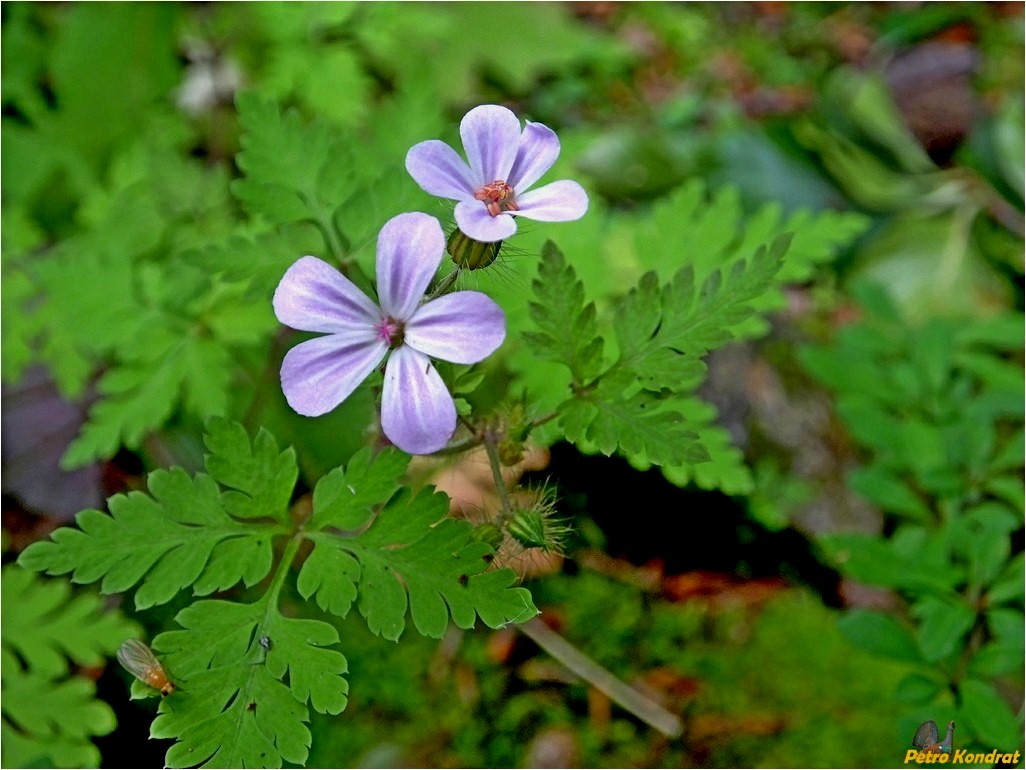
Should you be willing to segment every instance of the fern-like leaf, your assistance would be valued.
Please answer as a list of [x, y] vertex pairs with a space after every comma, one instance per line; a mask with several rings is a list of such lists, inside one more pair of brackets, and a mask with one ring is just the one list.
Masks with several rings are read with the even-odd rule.
[[[212, 452], [206, 460], [213, 475], [197, 474], [194, 478], [181, 469], [153, 471], [148, 478], [149, 494], [138, 492], [116, 495], [109, 500], [110, 515], [94, 510], [81, 512], [76, 519], [77, 527], [57, 529], [50, 541], [35, 543], [25, 550], [18, 561], [29, 569], [55, 574], [72, 573], [74, 582], [86, 583], [102, 580], [102, 590], [109, 594], [140, 585], [135, 597], [136, 607], [143, 608], [169, 601], [178, 591], [190, 586], [199, 596], [230, 587], [240, 581], [251, 586], [267, 575], [272, 565], [271, 540], [276, 534], [285, 534], [286, 508], [297, 473], [292, 450], [279, 453], [270, 436], [263, 432], [251, 443], [240, 427], [217, 419], [210, 424], [207, 440]], [[232, 515], [248, 518], [266, 517], [278, 523], [239, 522]], [[231, 488], [223, 492], [216, 479]]]
[[13, 564], [4, 567], [0, 587], [2, 607], [2, 667], [2, 764], [6, 767], [99, 767], [100, 755], [90, 737], [109, 734], [117, 724], [112, 708], [96, 698], [94, 681], [82, 676], [69, 676], [70, 662], [84, 666], [97, 666], [126, 638], [136, 633], [135, 626], [116, 613], [102, 611], [99, 598], [92, 594], [73, 594], [69, 584], [61, 580], [44, 580]]
[[[388, 501], [397, 492], [399, 475], [406, 467], [398, 453], [389, 453], [369, 465], [369, 455], [358, 455], [343, 474], [328, 474], [315, 489], [315, 510], [312, 520], [325, 528], [309, 534], [316, 547], [299, 574], [298, 586], [303, 597], [314, 597], [322, 608], [344, 617], [356, 600], [371, 630], [389, 639], [398, 639], [405, 627], [407, 606], [419, 633], [439, 638], [447, 628], [449, 616], [460, 628], [471, 628], [478, 616], [491, 628], [526, 619], [537, 613], [526, 589], [514, 587], [515, 575], [507, 569], [487, 572], [490, 547], [472, 539], [469, 523], [448, 518], [448, 500], [443, 495], [400, 493], [369, 521], [368, 503]], [[340, 527], [363, 527], [357, 533]]]

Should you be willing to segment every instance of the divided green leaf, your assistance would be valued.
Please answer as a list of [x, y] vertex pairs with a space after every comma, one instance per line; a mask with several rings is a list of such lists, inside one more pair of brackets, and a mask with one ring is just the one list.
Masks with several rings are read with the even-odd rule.
[[95, 698], [95, 684], [84, 677], [75, 677], [61, 681], [26, 673], [5, 670], [3, 680], [2, 756], [4, 767], [100, 767], [100, 752], [89, 738], [109, 734], [116, 726], [116, 717], [109, 705]]
[[619, 452], [639, 463], [680, 466], [706, 462], [711, 456], [677, 407], [679, 397], [689, 395], [701, 382], [705, 371], [701, 356], [732, 339], [732, 331], [755, 313], [753, 302], [771, 286], [791, 239], [780, 235], [769, 248], [760, 247], [749, 261], [737, 261], [725, 276], [719, 271], [711, 272], [698, 290], [691, 267], [681, 268], [670, 283], [660, 289], [655, 272], [649, 272], [612, 310], [619, 358], [602, 372], [601, 339], [598, 335], [595, 306], [584, 302], [584, 288], [555, 245], [546, 244], [534, 288], [538, 301], [531, 304], [531, 314], [540, 332], [524, 334], [527, 342], [543, 356], [559, 361], [572, 370], [575, 394], [559, 406], [560, 422], [569, 440], [608, 454]]
[[[152, 645], [175, 690], [161, 701], [151, 735], [177, 739], [165, 758], [168, 766], [246, 767], [305, 763], [310, 745], [309, 709], [335, 715], [345, 708], [348, 692], [345, 657], [332, 647], [340, 642], [337, 630], [324, 621], [286, 616], [279, 605], [283, 584], [303, 539], [315, 544], [298, 573], [297, 590], [334, 614], [345, 616], [356, 601], [372, 632], [396, 640], [404, 628], [407, 609], [420, 633], [441, 638], [451, 617], [460, 628], [471, 628], [478, 617], [491, 628], [526, 619], [537, 613], [527, 589], [518, 587], [512, 570], [490, 570], [491, 547], [473, 538], [471, 524], [450, 518], [445, 495], [401, 491], [409, 458], [395, 449], [358, 451], [346, 468], [331, 471], [317, 484], [309, 517], [293, 519], [289, 505], [298, 473], [294, 451], [282, 451], [264, 429], [251, 438], [241, 426], [216, 417], [207, 423], [207, 472], [190, 475], [179, 468], [151, 472], [147, 491], [116, 495], [109, 500], [110, 513], [83, 511], [76, 523], [27, 548], [19, 560], [24, 567], [53, 574], [71, 573], [75, 582], [100, 582], [104, 593], [121, 592], [138, 585], [134, 600], [139, 609], [167, 602], [185, 588], [200, 596], [243, 583], [252, 587], [272, 573], [274, 537], [291, 536], [263, 595], [253, 603], [206, 599], [187, 606], [176, 618], [182, 629], [157, 635]], [[111, 645], [135, 634], [121, 632], [111, 641], [102, 622], [89, 633], [75, 633], [72, 622], [96, 602], [78, 604], [68, 620], [53, 614], [53, 628], [70, 630], [68, 642], [9, 621], [5, 604], [5, 628], [16, 629], [10, 652], [4, 639], [5, 674], [17, 654], [41, 667], [60, 671], [65, 652], [88, 661], [98, 638]], [[47, 615], [61, 594], [31, 587], [31, 575], [4, 581], [4, 590], [34, 601], [26, 616], [34, 623]], [[132, 684], [133, 697], [153, 696], [157, 692], [139, 680]]]
[[593, 444], [606, 455], [619, 451], [630, 457], [660, 465], [680, 462], [699, 463], [709, 458], [707, 453], [698, 441], [698, 435], [689, 429], [682, 415], [666, 406], [657, 398], [642, 393], [626, 398], [601, 388], [592, 394], [565, 402], [561, 408], [560, 424], [565, 428], [568, 440], [575, 442], [584, 440]]
[[126, 638], [135, 634], [134, 625], [115, 612], [103, 612], [99, 597], [93, 594], [74, 594], [66, 580], [44, 580], [15, 565], [7, 565], [2, 572], [2, 668], [2, 762], [5, 767], [55, 766], [60, 767], [99, 767], [100, 753], [90, 738], [110, 733], [117, 724], [113, 710], [105, 703], [95, 698], [95, 682], [84, 676], [69, 676], [70, 663], [82, 666], [98, 666]]
[[[336, 629], [320, 621], [285, 618], [267, 600], [270, 594], [253, 605], [222, 601], [199, 601], [179, 613], [176, 618], [184, 630], [167, 632], [154, 639], [154, 649], [164, 654], [162, 663], [176, 685], [176, 691], [161, 702], [160, 713], [150, 730], [153, 737], [178, 738], [165, 757], [169, 767], [225, 767], [280, 766], [282, 761], [304, 764], [310, 744], [308, 702], [318, 711], [336, 714], [345, 708], [348, 685], [341, 675], [347, 670], [343, 655], [327, 647], [338, 642]], [[281, 680], [288, 674], [288, 685]]]
[[[296, 476], [295, 459], [291, 449], [279, 454], [271, 436], [260, 432], [252, 445], [241, 427], [219, 420], [212, 421], [207, 438], [212, 451], [207, 463], [214, 476], [199, 474], [191, 478], [183, 469], [157, 470], [148, 475], [149, 494], [138, 492], [116, 495], [109, 500], [110, 515], [94, 510], [81, 512], [76, 519], [78, 528], [59, 528], [49, 541], [35, 543], [23, 552], [18, 562], [29, 569], [55, 574], [72, 573], [74, 582], [87, 583], [101, 580], [104, 593], [120, 592], [139, 584], [135, 597], [136, 607], [143, 608], [168, 602], [178, 591], [191, 586], [198, 596], [225, 589], [241, 581], [250, 586], [267, 576], [272, 564], [271, 538], [287, 532], [287, 505]], [[242, 522], [232, 517], [266, 517], [276, 523]], [[215, 478], [234, 488], [222, 492]]]
[[4, 567], [0, 584], [0, 605], [3, 616], [3, 639], [4, 655], [15, 654], [34, 673], [51, 678], [67, 675], [70, 661], [83, 666], [97, 666], [126, 638], [133, 634], [133, 626], [116, 613], [102, 612], [100, 596], [89, 593], [72, 594], [71, 584], [63, 580], [44, 580], [13, 564]]
[[307, 125], [295, 109], [281, 113], [277, 105], [252, 93], [240, 93], [236, 100], [243, 131], [237, 163], [246, 176], [232, 184], [232, 190], [252, 215], [264, 217], [271, 225], [310, 219], [330, 219], [335, 210], [351, 192], [350, 149], [338, 139], [328, 125], [317, 121]]
[[355, 530], [364, 526], [374, 511], [395, 495], [409, 463], [409, 457], [392, 447], [375, 454], [368, 448], [364, 448], [352, 457], [345, 469], [337, 468], [322, 477], [314, 490], [314, 509], [310, 526], [315, 529], [332, 527], [343, 530]]
[[220, 418], [214, 418], [207, 423], [205, 442], [210, 452], [206, 457], [206, 467], [211, 476], [228, 490], [223, 493], [221, 501], [228, 514], [242, 518], [271, 517], [281, 524], [288, 524], [288, 506], [298, 474], [295, 452], [291, 447], [279, 452], [275, 439], [264, 429], [259, 430], [252, 443], [243, 426]]
[[538, 277], [531, 284], [537, 301], [530, 303], [530, 314], [540, 332], [525, 332], [525, 338], [539, 356], [565, 364], [571, 371], [575, 386], [586, 385], [597, 373], [602, 364], [603, 342], [597, 331], [595, 303], [585, 303], [583, 286], [559, 249], [551, 241], [544, 244]]
[[[406, 457], [394, 451], [380, 455], [371, 463], [369, 453], [357, 454], [343, 475], [339, 470], [323, 478], [315, 491], [312, 525], [321, 528], [309, 535], [316, 547], [299, 572], [298, 589], [305, 598], [314, 597], [321, 608], [345, 617], [355, 600], [372, 631], [394, 641], [403, 633], [407, 607], [417, 630], [427, 636], [442, 637], [450, 616], [461, 629], [473, 627], [477, 615], [491, 628], [526, 619], [537, 613], [526, 589], [515, 587], [515, 575], [509, 570], [488, 571], [489, 546], [473, 539], [471, 524], [449, 518], [447, 497], [427, 492], [414, 495], [405, 490], [396, 497], [399, 476], [405, 469]], [[371, 509], [387, 501], [375, 515]]]

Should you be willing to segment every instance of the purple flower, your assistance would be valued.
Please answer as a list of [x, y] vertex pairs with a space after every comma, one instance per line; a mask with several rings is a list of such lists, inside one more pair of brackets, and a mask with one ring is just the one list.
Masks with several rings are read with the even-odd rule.
[[505, 338], [505, 316], [497, 304], [481, 292], [465, 291], [451, 293], [421, 304], [422, 298], [444, 255], [445, 238], [437, 219], [422, 213], [405, 213], [392, 218], [378, 234], [376, 271], [380, 308], [336, 269], [311, 255], [301, 258], [286, 271], [272, 300], [278, 320], [292, 328], [328, 334], [296, 345], [285, 356], [281, 370], [282, 389], [290, 406], [301, 415], [318, 416], [330, 411], [347, 398], [387, 355], [380, 421], [385, 434], [399, 448], [411, 454], [427, 454], [444, 447], [456, 428], [456, 409], [452, 398], [431, 362], [431, 357], [464, 365], [479, 362], [496, 350]]
[[482, 105], [465, 114], [460, 126], [461, 137], [469, 165], [450, 146], [439, 140], [424, 141], [411, 148], [406, 157], [406, 168], [417, 183], [430, 194], [457, 200], [454, 215], [459, 229], [471, 238], [483, 242], [501, 241], [516, 232], [515, 215], [541, 221], [568, 221], [580, 218], [588, 209], [588, 195], [578, 183], [568, 180], [556, 181], [533, 190], [528, 189], [552, 166], [559, 154], [560, 144], [556, 134], [543, 124], [527, 122], [522, 132], [519, 120], [509, 109], [495, 105]]

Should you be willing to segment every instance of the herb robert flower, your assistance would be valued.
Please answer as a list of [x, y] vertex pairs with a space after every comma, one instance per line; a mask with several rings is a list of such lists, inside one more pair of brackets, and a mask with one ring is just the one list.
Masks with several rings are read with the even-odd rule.
[[406, 168], [417, 183], [430, 194], [457, 200], [454, 216], [459, 229], [472, 239], [482, 242], [500, 241], [514, 234], [517, 228], [514, 217], [520, 216], [539, 221], [568, 221], [580, 218], [588, 209], [588, 196], [579, 184], [570, 180], [560, 180], [532, 190], [531, 186], [552, 166], [559, 154], [560, 146], [557, 135], [545, 125], [528, 121], [521, 132], [520, 120], [509, 109], [496, 105], [481, 105], [467, 113], [460, 124], [460, 132], [468, 163], [450, 146], [439, 140], [424, 141], [411, 148], [406, 157]]
[[497, 349], [505, 339], [505, 318], [502, 309], [486, 295], [475, 291], [459, 291], [422, 303], [423, 296], [443, 257], [445, 238], [438, 220], [424, 213], [405, 213], [392, 218], [378, 234], [376, 269], [380, 307], [330, 265], [312, 256], [302, 257], [287, 270], [275, 292], [273, 306], [279, 321], [293, 328], [328, 335], [300, 343], [286, 354], [281, 369], [281, 384], [288, 403], [299, 415], [318, 416], [330, 411], [347, 398], [387, 355], [381, 410], [382, 431], [399, 448], [411, 454], [428, 454], [444, 447], [456, 428], [455, 403], [431, 362], [432, 358], [463, 364], [478, 363]]

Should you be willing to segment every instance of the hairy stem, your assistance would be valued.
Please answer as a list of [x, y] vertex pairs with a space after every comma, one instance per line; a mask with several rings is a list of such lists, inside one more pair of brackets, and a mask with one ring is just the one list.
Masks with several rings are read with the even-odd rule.
[[485, 430], [483, 434], [483, 440], [495, 483], [501, 506], [497, 519], [496, 524], [501, 528], [513, 514], [512, 505], [506, 484], [501, 471], [502, 465], [499, 457], [494, 433], [490, 430]]
[[[679, 718], [637, 691], [595, 662], [535, 616], [517, 627], [548, 654], [631, 713], [665, 735], [672, 738], [683, 734], [683, 724]], [[495, 435], [491, 430], [484, 430], [482, 437], [501, 504], [496, 524], [501, 527], [512, 515], [513, 511], [507, 488], [501, 472], [501, 462], [498, 454]], [[534, 421], [535, 427], [557, 417], [556, 412]]]
[[441, 280], [427, 298], [428, 301], [435, 299], [448, 291], [455, 283], [460, 273], [459, 267], [458, 267], [443, 278]]
[[458, 454], [481, 445], [484, 440], [479, 436], [475, 435], [453, 443], [433, 453], [434, 456], [440, 456]]
[[542, 417], [532, 420], [530, 426], [532, 430], [545, 424], [555, 419], [559, 416], [559, 412], [554, 411]]
[[519, 625], [518, 628], [548, 654], [621, 706], [652, 727], [668, 737], [673, 738], [680, 736], [683, 731], [683, 724], [680, 718], [628, 685], [609, 671], [592, 660], [536, 617]]
[[350, 248], [350, 243], [335, 225], [331, 213], [318, 204], [316, 197], [308, 193], [303, 197], [311, 212], [310, 220], [320, 232], [330, 253], [339, 266], [340, 271], [355, 284], [360, 288], [365, 291], [371, 288], [372, 284], [356, 261], [349, 256]]
[[337, 261], [345, 263], [349, 244], [344, 242], [344, 237], [335, 226], [330, 213], [319, 204], [316, 197], [308, 192], [303, 197], [312, 214], [311, 219], [321, 232], [330, 251]]

